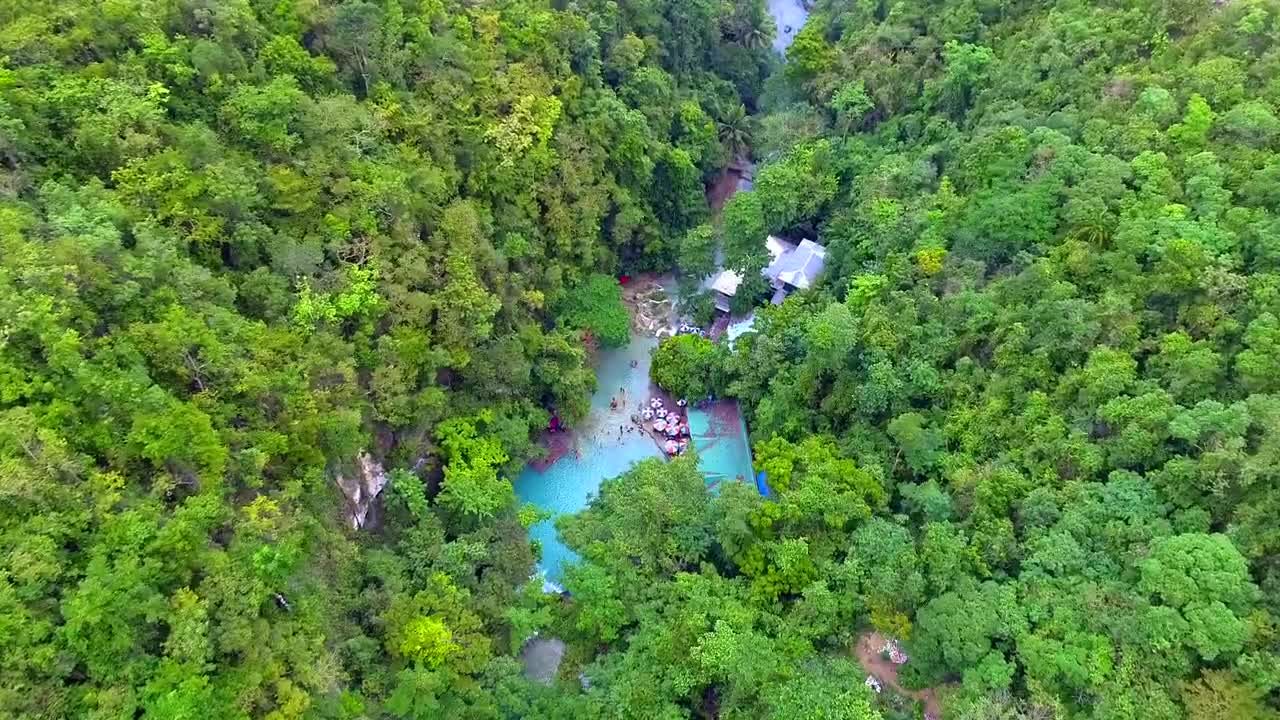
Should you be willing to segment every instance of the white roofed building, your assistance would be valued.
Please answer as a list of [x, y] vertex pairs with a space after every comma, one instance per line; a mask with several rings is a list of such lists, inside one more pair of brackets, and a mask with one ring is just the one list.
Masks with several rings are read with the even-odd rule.
[[730, 299], [736, 295], [737, 290], [741, 283], [741, 277], [734, 271], [725, 269], [720, 271], [711, 277], [707, 287], [713, 291], [716, 309], [726, 313], [730, 312]]
[[[765, 243], [771, 258], [770, 262], [762, 272], [775, 291], [771, 299], [772, 304], [780, 304], [791, 291], [808, 289], [815, 283], [823, 270], [825, 263], [825, 247], [807, 239], [796, 245], [770, 234]], [[737, 273], [726, 269], [711, 276], [705, 286], [714, 292], [716, 309], [729, 313], [731, 300], [735, 295], [743, 279]]]
[[771, 281], [774, 289], [791, 291], [808, 289], [816, 282], [825, 265], [825, 248], [811, 240], [805, 239], [797, 246], [775, 257], [774, 261], [764, 269], [764, 273]]

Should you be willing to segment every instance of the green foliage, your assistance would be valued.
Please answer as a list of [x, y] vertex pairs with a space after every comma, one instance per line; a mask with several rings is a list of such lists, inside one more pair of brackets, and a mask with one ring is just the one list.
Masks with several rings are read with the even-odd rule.
[[896, 418], [886, 426], [887, 433], [901, 446], [906, 463], [918, 474], [926, 474], [939, 462], [942, 439], [938, 431], [925, 427], [926, 420], [917, 413], [906, 413]]
[[694, 399], [705, 398], [718, 388], [722, 352], [719, 347], [703, 336], [692, 334], [682, 334], [662, 340], [654, 352], [651, 368], [652, 379], [658, 386], [679, 397]]
[[748, 116], [745, 106], [737, 103], [722, 110], [716, 124], [718, 137], [725, 152], [731, 159], [746, 155], [750, 148], [753, 132], [751, 124], [753, 120]]
[[717, 172], [725, 165], [726, 155], [719, 141], [718, 127], [714, 119], [697, 102], [687, 101], [680, 105], [675, 120], [673, 131], [676, 147], [686, 153], [691, 161], [700, 169], [704, 177]]
[[749, 191], [736, 193], [724, 206], [721, 213], [719, 231], [725, 259], [725, 266], [739, 273], [748, 284], [768, 265], [769, 257], [765, 242], [767, 234], [763, 208], [759, 194]]
[[396, 469], [391, 472], [390, 484], [392, 493], [404, 507], [413, 518], [424, 519], [429, 515], [428, 501], [422, 481], [411, 473], [403, 469]]
[[583, 283], [567, 290], [565, 299], [561, 302], [557, 315], [560, 323], [566, 326], [586, 331], [607, 347], [616, 347], [626, 344], [630, 336], [630, 315], [622, 300], [621, 288], [617, 280], [607, 275], [596, 273], [589, 276]]
[[499, 438], [489, 434], [480, 434], [493, 422], [492, 414], [487, 413], [476, 419], [455, 418], [440, 424], [435, 431], [445, 459], [443, 489], [439, 497], [440, 503], [461, 514], [482, 518], [491, 517], [501, 510], [509, 507], [514, 497], [512, 486], [508, 480], [499, 476], [499, 471], [509, 459]]
[[807, 22], [797, 33], [787, 52], [787, 60], [786, 73], [798, 79], [812, 79], [833, 69], [838, 60], [836, 51], [827, 41], [826, 35], [829, 21], [825, 15], [814, 14], [809, 17]]
[[783, 492], [787, 502], [804, 505], [802, 517], [820, 518], [833, 527], [845, 527], [849, 521], [869, 518], [874, 507], [883, 505], [885, 497], [884, 491], [871, 475], [857, 467], [852, 460], [842, 456], [832, 439], [824, 436], [811, 436], [798, 445], [779, 437], [758, 443], [755, 449], [756, 466], [768, 473], [770, 485]]
[[1258, 147], [1267, 147], [1280, 133], [1280, 121], [1266, 103], [1255, 100], [1242, 103], [1234, 107], [1223, 116], [1221, 127], [1223, 131], [1239, 141]]
[[306, 283], [301, 285], [298, 299], [293, 312], [293, 321], [300, 330], [309, 330], [319, 323], [332, 323], [373, 316], [384, 304], [377, 292], [377, 273], [374, 269], [351, 266], [346, 271], [346, 286], [336, 294], [323, 293], [316, 295]]
[[533, 569], [533, 554], [507, 477], [532, 455], [551, 408], [572, 423], [585, 415], [595, 380], [580, 330], [616, 345], [627, 341], [628, 317], [610, 273], [620, 267], [669, 268], [680, 236], [708, 217], [701, 184], [726, 160], [709, 109], [751, 103], [768, 68], [767, 50], [737, 44], [735, 30], [764, 7], [662, 2], [641, 7], [403, 0], [326, 3], [98, 3], [54, 0], [6, 8], [0, 46], [0, 433], [0, 716], [7, 718], [184, 718], [565, 717], [522, 678], [512, 645], [552, 623], [550, 610], [519, 596]]
[[1216, 115], [1204, 98], [1197, 94], [1192, 94], [1188, 100], [1185, 113], [1181, 122], [1171, 126], [1168, 131], [1169, 137], [1184, 150], [1193, 150], [1203, 147], [1207, 140], [1208, 134], [1214, 122]]
[[837, 121], [840, 127], [847, 131], [854, 129], [861, 125], [867, 114], [875, 108], [875, 103], [867, 93], [864, 81], [849, 82], [839, 89], [832, 98], [830, 105], [837, 115]]
[[707, 551], [710, 538], [705, 529], [708, 498], [693, 459], [689, 458], [666, 465], [657, 460], [643, 461], [624, 477], [608, 481], [602, 486], [600, 498], [589, 510], [575, 516], [565, 516], [557, 522], [566, 543], [590, 561], [598, 564], [613, 565], [630, 557], [642, 568], [671, 572], [685, 563], [702, 557]]
[[797, 147], [777, 162], [768, 164], [761, 168], [755, 180], [755, 194], [759, 197], [765, 223], [770, 232], [779, 233], [814, 223], [819, 213], [834, 196], [837, 188], [837, 179], [829, 164], [831, 145], [823, 139], [812, 144]]
[[777, 697], [771, 700], [769, 715], [763, 716], [773, 720], [874, 720], [881, 716], [870, 705], [869, 691], [856, 680], [861, 673], [858, 668], [846, 660], [834, 660], [823, 663], [820, 668], [811, 668], [783, 685]]
[[1267, 312], [1260, 315], [1248, 325], [1243, 339], [1247, 347], [1236, 356], [1236, 365], [1242, 384], [1248, 389], [1260, 392], [1273, 392], [1280, 388], [1280, 381], [1272, 371], [1276, 366], [1276, 362], [1280, 360], [1280, 322], [1274, 314]]
[[[566, 573], [566, 584], [574, 591], [568, 609], [572, 635], [592, 648], [606, 641], [610, 647], [587, 668], [600, 707], [621, 707], [624, 702], [652, 717], [684, 717], [678, 707], [701, 701], [707, 688], [716, 687], [722, 713], [764, 717], [833, 717], [871, 720], [880, 717], [870, 706], [862, 675], [850, 661], [817, 657], [817, 643], [853, 617], [841, 603], [848, 578], [820, 579], [815, 573], [819, 563], [831, 560], [828, 552], [797, 536], [770, 543], [768, 577], [745, 578], [726, 563], [711, 540], [733, 534], [743, 515], [754, 516], [770, 507], [747, 484], [731, 483], [717, 496], [709, 495], [691, 457], [667, 463], [644, 461], [620, 478], [604, 482], [599, 495], [583, 513], [559, 521], [562, 535], [583, 559]], [[786, 603], [762, 602], [761, 588], [776, 586]]]
[[710, 224], [702, 224], [688, 230], [681, 239], [677, 257], [677, 266], [682, 273], [696, 280], [700, 280], [715, 271], [716, 234]]
[[1163, 539], [1154, 547], [1150, 557], [1141, 563], [1140, 591], [1154, 596], [1162, 604], [1178, 609], [1185, 621], [1186, 643], [1207, 660], [1213, 660], [1221, 654], [1238, 652], [1242, 648], [1247, 633], [1244, 620], [1238, 613], [1251, 606], [1258, 590], [1249, 579], [1246, 562], [1229, 539], [1221, 535], [1184, 534]]
[[942, 56], [945, 70], [940, 77], [925, 82], [926, 102], [942, 111], [958, 115], [963, 114], [971, 104], [972, 97], [983, 81], [988, 67], [994, 62], [995, 56], [991, 48], [948, 39], [943, 49]]
[[1181, 696], [1186, 707], [1188, 720], [1207, 720], [1211, 718], [1239, 718], [1243, 720], [1259, 720], [1274, 714], [1261, 704], [1257, 689], [1241, 683], [1227, 670], [1208, 670], [1196, 681], [1183, 685]]
[[617, 639], [621, 628], [628, 623], [627, 606], [619, 595], [616, 580], [601, 568], [592, 565], [570, 567], [566, 573], [566, 588], [573, 594], [581, 609], [575, 616], [575, 628], [596, 642], [608, 643]]
[[[917, 618], [915, 637], [912, 645], [923, 668], [920, 672], [939, 671], [955, 673], [977, 673], [979, 682], [990, 683], [990, 674], [1003, 672], [1004, 657], [992, 646], [999, 641], [1012, 639], [1024, 631], [1026, 623], [1012, 587], [988, 583], [944, 594], [930, 601], [920, 612]], [[1003, 689], [1008, 683], [1008, 677], [1004, 683], [987, 689]], [[966, 676], [966, 685], [972, 684]]]
[[709, 327], [714, 323], [717, 313], [714, 292], [709, 290], [696, 290], [692, 294], [682, 297], [678, 306], [681, 314], [687, 316], [696, 325], [703, 327]]
[[437, 669], [453, 654], [461, 649], [453, 640], [452, 634], [441, 619], [434, 617], [420, 617], [414, 619], [401, 631], [402, 639], [398, 652], [403, 656], [413, 660], [428, 668]]
[[[764, 2], [585, 2], [99, 3], [53, 0], [8, 8], [0, 42], [0, 570], [0, 714], [5, 717], [328, 718], [878, 718], [849, 651], [867, 627], [896, 635], [911, 656], [899, 679], [914, 687], [946, 681], [945, 717], [1266, 718], [1276, 715], [1280, 440], [1280, 243], [1275, 8], [1265, 2], [817, 3], [781, 65], [771, 53]], [[595, 382], [582, 335], [622, 345], [630, 332], [615, 272], [709, 272], [719, 239], [744, 307], [760, 299], [767, 233], [818, 238], [829, 250], [820, 287], [757, 311], [754, 327], [727, 349], [690, 336], [661, 344], [654, 378], [679, 393], [737, 396], [774, 494], [731, 481], [709, 493], [694, 456], [639, 464], [558, 525], [581, 560], [566, 575], [569, 598], [539, 594], [526, 529], [539, 515], [516, 508], [510, 481], [553, 410], [571, 423], [584, 417]], [[755, 191], [737, 194], [710, 228], [702, 187], [736, 156], [760, 159]], [[534, 634], [566, 641], [564, 681], [545, 687], [525, 680], [516, 656]], [[351, 513], [385, 480], [369, 532]]]
[[676, 147], [656, 164], [653, 183], [662, 190], [654, 199], [655, 212], [667, 235], [679, 236], [694, 227], [705, 216], [706, 202], [700, 173], [687, 151]]
[[[771, 80], [759, 134], [766, 147], [755, 190], [726, 204], [721, 223], [726, 255], [734, 269], [760, 268], [759, 237], [769, 231], [816, 237], [828, 248], [820, 289], [757, 311], [753, 331], [738, 338], [723, 364], [728, 389], [741, 402], [776, 498], [753, 503], [727, 492], [718, 541], [761, 605], [782, 613], [793, 632], [832, 632], [817, 619], [845, 613], [904, 640], [911, 659], [900, 676], [910, 687], [957, 682], [943, 698], [945, 717], [1167, 717], [1275, 714], [1274, 641], [1277, 535], [1269, 529], [1275, 511], [1273, 406], [1277, 299], [1273, 254], [1277, 96], [1265, 77], [1274, 9], [1179, 4], [1109, 7], [1072, 2], [1010, 5], [997, 14], [972, 4], [822, 5], [794, 40], [783, 73]], [[869, 477], [884, 496], [863, 492], [866, 510], [840, 512], [843, 496], [823, 477]], [[807, 577], [845, 595], [839, 610], [816, 589], [795, 590]]]

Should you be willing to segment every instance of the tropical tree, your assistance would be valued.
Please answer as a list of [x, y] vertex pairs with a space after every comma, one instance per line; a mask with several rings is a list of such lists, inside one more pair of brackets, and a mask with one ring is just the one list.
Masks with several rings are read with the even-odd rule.
[[744, 105], [738, 104], [720, 108], [716, 117], [717, 133], [721, 143], [732, 158], [744, 157], [749, 153], [752, 134], [751, 120]]

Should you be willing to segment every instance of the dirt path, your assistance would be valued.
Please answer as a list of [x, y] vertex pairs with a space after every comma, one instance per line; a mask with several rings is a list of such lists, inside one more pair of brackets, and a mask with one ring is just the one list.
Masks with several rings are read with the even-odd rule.
[[925, 705], [925, 720], [941, 720], [942, 715], [941, 705], [935, 688], [915, 691], [905, 689], [898, 683], [898, 667], [891, 661], [882, 657], [880, 653], [887, 639], [878, 632], [868, 632], [861, 637], [856, 647], [857, 658], [866, 670], [880, 682], [891, 687], [900, 694], [916, 699]]
[[718, 214], [728, 200], [737, 190], [738, 181], [741, 176], [737, 170], [726, 168], [721, 174], [708, 188], [706, 192], [708, 203], [714, 214]]

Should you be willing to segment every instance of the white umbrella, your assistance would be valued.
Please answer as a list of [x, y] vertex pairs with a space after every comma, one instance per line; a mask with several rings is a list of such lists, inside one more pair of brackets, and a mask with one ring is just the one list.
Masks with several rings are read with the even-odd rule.
[[656, 411], [657, 417], [661, 418], [665, 418], [667, 415], [667, 411], [663, 408], [659, 407]]
[[661, 432], [665, 431], [666, 427], [666, 422], [660, 419], [653, 422], [653, 429], [656, 431]]
[[687, 400], [683, 398], [677, 400], [677, 405], [681, 407], [685, 407], [687, 404]]
[[661, 400], [657, 398], [652, 398], [650, 401], [650, 407], [655, 409], [661, 407], [663, 404]]
[[649, 420], [653, 418], [654, 414], [652, 410], [648, 409], [644, 409], [641, 414], [642, 418], [645, 420]]

